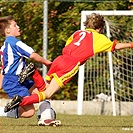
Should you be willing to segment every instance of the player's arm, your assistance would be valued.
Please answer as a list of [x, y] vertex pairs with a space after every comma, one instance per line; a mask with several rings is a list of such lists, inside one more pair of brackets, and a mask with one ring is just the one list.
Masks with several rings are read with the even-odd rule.
[[32, 48], [21, 41], [18, 41], [16, 45], [16, 48], [19, 54], [22, 56], [33, 59], [33, 60], [43, 64], [47, 66], [50, 66], [52, 62], [48, 60], [46, 60], [38, 54], [35, 52], [34, 52], [33, 48]]
[[38, 54], [34, 52], [32, 52], [30, 56], [30, 58], [34, 60], [35, 61], [39, 62], [47, 66], [49, 66], [53, 63], [51, 62], [52, 61], [46, 60]]
[[126, 48], [133, 48], [133, 42], [129, 42], [131, 43], [117, 43], [115, 47], [116, 50], [118, 50]]

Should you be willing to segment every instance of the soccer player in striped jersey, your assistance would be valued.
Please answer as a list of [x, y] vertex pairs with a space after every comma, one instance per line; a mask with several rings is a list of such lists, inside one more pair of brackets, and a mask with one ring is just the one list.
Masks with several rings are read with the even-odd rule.
[[[35, 85], [33, 81], [26, 79], [21, 85], [18, 80], [18, 76], [23, 70], [26, 66], [26, 59], [30, 59], [29, 58], [42, 64], [46, 66], [50, 66], [52, 62], [48, 60], [45, 59], [38, 54], [29, 46], [17, 38], [21, 33], [20, 29], [15, 20], [13, 17], [14, 16], [7, 16], [0, 18], [0, 34], [6, 37], [5, 38], [3, 45], [2, 44], [0, 55], [1, 53], [2, 68], [1, 72], [3, 73], [0, 76], [2, 82], [2, 86], [1, 86], [7, 94], [8, 94], [9, 98], [12, 98], [16, 95], [20, 95], [18, 96], [25, 97], [30, 96], [30, 94], [35, 93], [39, 90], [36, 89], [36, 87], [38, 88], [42, 87], [42, 84]], [[25, 106], [19, 106], [19, 108], [15, 108], [14, 112], [16, 114], [18, 114], [16, 115], [11, 115], [14, 117], [22, 117], [27, 118], [33, 116], [35, 112], [35, 109], [33, 103]], [[44, 81], [39, 73], [36, 68], [35, 73], [37, 73], [33, 76], [36, 76], [34, 77], [40, 81], [41, 79], [45, 88], [45, 86]], [[34, 72], [34, 68], [33, 65], [31, 69], [33, 69]], [[44, 110], [46, 109], [41, 109]], [[17, 113], [16, 113], [15, 112], [19, 112]]]

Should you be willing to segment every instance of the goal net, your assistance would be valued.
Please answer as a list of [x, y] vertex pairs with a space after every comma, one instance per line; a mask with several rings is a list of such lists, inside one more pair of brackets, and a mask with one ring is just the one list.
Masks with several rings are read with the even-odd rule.
[[[79, 73], [78, 86], [78, 115], [82, 114], [83, 104], [84, 101], [101, 102], [110, 102], [112, 107], [111, 107], [113, 116], [114, 115], [127, 115], [133, 113], [133, 103], [132, 105], [133, 99], [133, 49], [128, 48], [128, 49], [119, 50], [112, 53], [100, 53], [90, 58], [84, 65], [80, 67]], [[88, 15], [94, 12], [104, 15], [106, 22], [106, 27], [104, 31], [105, 36], [106, 35], [112, 40], [116, 39], [121, 42], [129, 42], [133, 41], [133, 11], [82, 11], [81, 14], [81, 29], [84, 29], [83, 23], [86, 19], [86, 15]]]

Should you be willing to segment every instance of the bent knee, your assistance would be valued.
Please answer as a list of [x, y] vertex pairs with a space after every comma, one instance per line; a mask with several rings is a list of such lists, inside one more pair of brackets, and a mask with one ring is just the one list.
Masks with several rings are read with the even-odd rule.
[[19, 113], [20, 117], [27, 118], [28, 118], [32, 117], [35, 113], [35, 109], [33, 105], [26, 105], [28, 106], [19, 107]]
[[30, 110], [26, 112], [20, 117], [28, 118], [32, 117], [33, 115], [34, 117], [35, 111], [36, 110]]
[[31, 110], [27, 112], [27, 118], [29, 118], [33, 116], [34, 116], [35, 112], [35, 110]]

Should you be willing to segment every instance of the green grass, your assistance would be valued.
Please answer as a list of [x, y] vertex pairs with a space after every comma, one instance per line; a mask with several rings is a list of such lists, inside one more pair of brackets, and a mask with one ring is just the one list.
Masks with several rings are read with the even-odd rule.
[[37, 126], [37, 122], [36, 115], [34, 117], [30, 118], [24, 118], [16, 119], [1, 117], [0, 120], [0, 133], [133, 133], [133, 116], [115, 116], [117, 117], [111, 116], [96, 116], [84, 115], [80, 116], [76, 115], [60, 114], [57, 114], [57, 119], [59, 119], [62, 121], [62, 125], [59, 127]]

